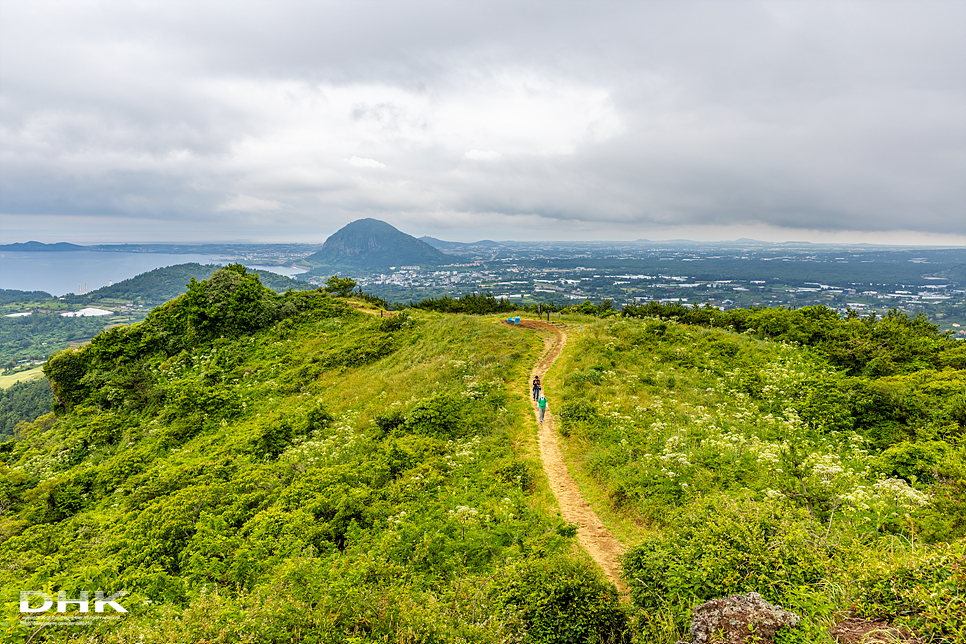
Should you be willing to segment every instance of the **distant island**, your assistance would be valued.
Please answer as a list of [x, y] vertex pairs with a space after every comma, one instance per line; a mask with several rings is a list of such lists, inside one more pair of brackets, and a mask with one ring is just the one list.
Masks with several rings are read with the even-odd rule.
[[34, 241], [30, 241], [23, 243], [17, 243], [0, 245], [0, 252], [59, 252], [82, 251], [89, 250], [91, 248], [70, 243], [62, 242], [50, 244]]

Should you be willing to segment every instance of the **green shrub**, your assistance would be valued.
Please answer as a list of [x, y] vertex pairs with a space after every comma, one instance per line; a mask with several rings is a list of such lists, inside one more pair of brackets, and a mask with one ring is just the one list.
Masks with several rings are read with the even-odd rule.
[[520, 307], [504, 299], [498, 299], [489, 292], [483, 294], [468, 294], [455, 298], [445, 295], [439, 298], [428, 298], [416, 303], [409, 304], [414, 308], [450, 313], [464, 313], [482, 315], [493, 313], [504, 313], [519, 310]]
[[123, 423], [121, 418], [114, 414], [104, 413], [106, 414], [97, 414], [88, 420], [83, 428], [83, 438], [86, 443], [91, 446], [97, 446], [111, 444], [115, 443], [120, 436], [123, 428]]
[[[317, 317], [333, 317], [352, 309], [319, 291], [291, 291], [282, 296], [263, 286], [258, 277], [240, 265], [230, 265], [215, 272], [208, 280], [197, 282], [192, 278], [185, 295], [156, 308], [140, 323], [106, 330], [96, 336], [86, 347], [58, 352], [49, 359], [44, 368], [56, 400], [54, 410], [62, 414], [88, 399], [103, 408], [123, 408], [141, 412], [160, 403], [165, 392], [156, 383], [156, 366], [184, 350], [186, 356], [205, 344], [213, 347], [212, 356], [202, 380], [206, 385], [222, 382], [241, 354], [231, 347], [232, 340], [264, 329], [284, 316], [296, 316], [310, 312]], [[360, 346], [347, 352], [336, 352], [338, 365], [365, 364], [392, 351], [391, 337], [380, 339], [363, 338]], [[290, 322], [275, 331], [282, 337], [293, 329]]]
[[456, 438], [465, 434], [468, 429], [465, 417], [464, 401], [455, 394], [451, 393], [439, 393], [428, 399], [417, 403], [407, 415], [403, 428], [409, 432], [446, 439]]
[[81, 385], [81, 381], [90, 365], [89, 355], [86, 351], [77, 349], [68, 349], [56, 353], [48, 359], [44, 366], [44, 372], [50, 382], [55, 398], [54, 408], [58, 413], [69, 411], [73, 405], [83, 400], [89, 392], [87, 388]]
[[241, 411], [241, 405], [237, 394], [233, 389], [223, 386], [206, 386], [194, 380], [182, 380], [172, 384], [168, 396], [172, 401], [167, 412], [169, 416], [179, 416], [186, 413], [199, 413], [220, 418], [232, 418]]
[[580, 422], [595, 422], [601, 417], [597, 409], [593, 404], [583, 400], [577, 400], [565, 403], [561, 408], [557, 416], [564, 427], [571, 428]]
[[296, 424], [291, 418], [278, 414], [272, 414], [258, 426], [255, 435], [250, 442], [251, 451], [260, 458], [275, 459], [299, 438], [306, 436], [314, 431], [320, 431], [329, 427], [334, 420], [333, 416], [320, 405], [312, 408], [307, 414], [305, 424]]
[[509, 484], [517, 486], [522, 490], [528, 490], [532, 487], [534, 479], [531, 471], [527, 464], [518, 460], [512, 460], [506, 462], [499, 467], [497, 474], [502, 481]]
[[194, 413], [187, 413], [183, 416], [177, 417], [172, 420], [158, 432], [159, 441], [161, 447], [169, 448], [183, 443], [204, 431], [205, 419], [200, 413]]
[[829, 377], [805, 383], [806, 394], [795, 402], [795, 406], [803, 421], [811, 428], [829, 433], [834, 432], [848, 432], [852, 430], [854, 425], [847, 382], [834, 377]]
[[356, 281], [348, 277], [341, 278], [337, 275], [332, 275], [327, 279], [324, 289], [327, 293], [333, 293], [341, 297], [348, 297], [357, 285]]
[[318, 405], [310, 410], [307, 416], [306, 433], [327, 428], [334, 420], [334, 416], [322, 406]]
[[246, 267], [236, 264], [230, 264], [225, 268], [217, 271], [207, 280], [198, 283], [192, 278], [180, 302], [190, 329], [190, 335], [202, 340], [210, 339], [222, 335], [236, 337], [266, 327], [279, 317], [279, 296], [273, 291], [264, 287], [256, 274], [247, 272]]
[[876, 469], [889, 477], [898, 476], [909, 481], [933, 481], [937, 477], [939, 463], [943, 461], [950, 450], [950, 446], [944, 441], [932, 441], [916, 443], [904, 441], [885, 450], [875, 461]]
[[883, 552], [870, 551], [869, 561], [858, 567], [854, 584], [858, 598], [854, 610], [860, 617], [883, 617], [908, 626], [932, 642], [946, 642], [963, 641], [966, 636], [966, 546], [962, 541], [928, 547], [919, 557], [893, 556], [893, 542], [884, 540], [879, 545]]
[[771, 602], [781, 602], [793, 597], [799, 589], [811, 587], [824, 577], [828, 563], [828, 554], [816, 545], [811, 529], [817, 529], [806, 512], [776, 502], [755, 500], [749, 494], [735, 498], [719, 494], [704, 498], [673, 516], [667, 530], [661, 535], [648, 538], [625, 554], [623, 565], [631, 596], [635, 604], [645, 610], [674, 609], [679, 620], [689, 619], [691, 607], [706, 600], [738, 593], [757, 592]]
[[316, 363], [322, 369], [337, 367], [356, 368], [370, 364], [394, 352], [397, 348], [392, 336], [388, 334], [354, 333], [343, 338], [341, 343], [331, 345], [321, 352], [311, 358], [311, 363]]
[[574, 644], [586, 642], [623, 642], [629, 640], [628, 619], [620, 605], [616, 589], [602, 578], [600, 571], [591, 563], [577, 562], [565, 557], [522, 563], [502, 572], [494, 582], [497, 601], [518, 621], [530, 644]]
[[260, 426], [251, 444], [252, 453], [261, 458], [275, 459], [290, 445], [294, 435], [294, 430], [290, 421], [284, 418], [273, 418]]
[[375, 417], [374, 422], [381, 432], [387, 433], [397, 429], [403, 425], [406, 419], [404, 414], [400, 411], [397, 410], [387, 414]]
[[116, 455], [101, 468], [97, 476], [97, 486], [103, 492], [108, 493], [121, 486], [131, 477], [143, 470], [144, 464], [144, 456], [137, 452], [121, 452]]
[[387, 333], [394, 332], [412, 325], [412, 321], [409, 315], [403, 312], [401, 312], [381, 320], [379, 327], [380, 331]]

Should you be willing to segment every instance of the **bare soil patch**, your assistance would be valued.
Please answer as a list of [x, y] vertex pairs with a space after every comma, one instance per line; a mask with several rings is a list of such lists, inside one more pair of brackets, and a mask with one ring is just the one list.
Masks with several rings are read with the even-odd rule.
[[[624, 545], [607, 529], [580, 492], [568, 469], [558, 442], [552, 409], [561, 402], [548, 395], [548, 407], [543, 424], [539, 423], [538, 436], [543, 467], [564, 519], [578, 526], [577, 541], [601, 568], [609, 580], [616, 585], [622, 596], [626, 599], [627, 589], [620, 577], [621, 567], [618, 559], [625, 551]], [[525, 328], [552, 333], [554, 339], [548, 339], [548, 350], [532, 369], [529, 382], [538, 374], [543, 382], [546, 372], [561, 354], [566, 342], [566, 333], [562, 328], [546, 322], [531, 320], [523, 320], [520, 325]], [[539, 420], [539, 409], [530, 396], [535, 416]]]
[[856, 618], [848, 618], [838, 623], [829, 630], [835, 641], [841, 644], [919, 644], [922, 640], [909, 630], [880, 621], [872, 621]]

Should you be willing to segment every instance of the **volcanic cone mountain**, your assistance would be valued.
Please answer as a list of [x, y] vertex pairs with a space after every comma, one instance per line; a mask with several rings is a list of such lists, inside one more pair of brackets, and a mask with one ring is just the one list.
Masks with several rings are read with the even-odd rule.
[[304, 260], [315, 267], [309, 274], [327, 276], [337, 271], [350, 272], [368, 272], [387, 271], [394, 267], [418, 265], [422, 267], [453, 263], [455, 259], [424, 242], [400, 231], [386, 222], [370, 218], [353, 221], [329, 237], [318, 252]]

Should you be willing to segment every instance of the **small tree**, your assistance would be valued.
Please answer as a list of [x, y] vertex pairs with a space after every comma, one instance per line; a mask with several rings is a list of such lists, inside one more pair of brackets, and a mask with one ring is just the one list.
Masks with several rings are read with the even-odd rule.
[[346, 277], [341, 278], [337, 275], [333, 275], [328, 278], [324, 289], [326, 293], [334, 293], [341, 297], [348, 297], [357, 285], [356, 281], [350, 278]]

